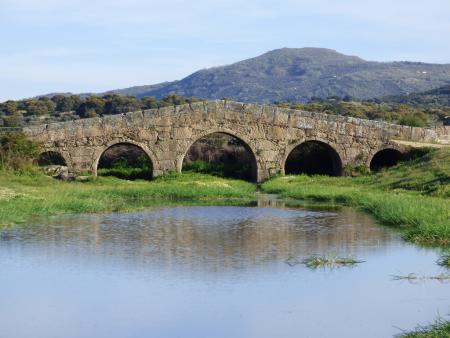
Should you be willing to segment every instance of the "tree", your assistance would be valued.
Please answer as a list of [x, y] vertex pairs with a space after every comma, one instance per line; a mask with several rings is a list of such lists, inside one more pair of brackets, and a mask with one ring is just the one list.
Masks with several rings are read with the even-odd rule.
[[153, 97], [149, 96], [146, 96], [141, 99], [141, 103], [142, 109], [151, 109], [158, 108], [159, 105], [157, 100]]
[[50, 108], [47, 102], [42, 100], [36, 100], [32, 99], [30, 100], [26, 100], [25, 103], [25, 108], [27, 112], [27, 115], [35, 115], [40, 116], [45, 115], [49, 113], [49, 108]]
[[104, 114], [117, 114], [124, 113], [132, 111], [141, 110], [141, 104], [135, 97], [131, 96], [123, 96], [115, 94], [110, 95], [106, 95], [102, 97], [105, 101], [105, 105]]
[[177, 95], [178, 94], [170, 94], [162, 98], [161, 103], [161, 105], [165, 106], [170, 105], [178, 105], [194, 102], [200, 101], [199, 100], [193, 97], [191, 98], [186, 97]]
[[5, 116], [3, 119], [5, 128], [6, 127], [20, 127], [24, 125], [24, 120], [23, 116], [20, 112], [16, 112], [15, 114], [9, 116]]
[[90, 96], [83, 102], [82, 102], [76, 110], [76, 114], [80, 116], [82, 118], [92, 117], [93, 111], [97, 115], [103, 115], [105, 106], [105, 100], [102, 98], [95, 96]]
[[55, 110], [59, 112], [65, 112], [72, 111], [77, 109], [81, 103], [81, 100], [79, 96], [71, 95], [73, 96], [56, 95], [51, 98], [51, 99], [56, 105]]
[[53, 113], [55, 111], [56, 105], [50, 98], [46, 97], [42, 97], [38, 99], [38, 101], [46, 105], [49, 113]]
[[15, 101], [9, 100], [0, 105], [0, 110], [4, 112], [7, 115], [11, 115], [15, 114], [18, 110], [17, 104]]

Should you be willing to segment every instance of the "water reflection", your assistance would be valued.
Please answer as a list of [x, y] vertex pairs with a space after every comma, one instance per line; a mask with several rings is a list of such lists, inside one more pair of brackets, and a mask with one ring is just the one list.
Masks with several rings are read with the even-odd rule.
[[[37, 220], [31, 224], [0, 231], [0, 338], [149, 337], [167, 338], [178, 337], [232, 337], [236, 338], [307, 337], [388, 337], [401, 331], [397, 328], [412, 329], [419, 323], [426, 323], [450, 311], [450, 285], [433, 280], [424, 280], [416, 285], [403, 280], [393, 280], [392, 275], [437, 276], [443, 269], [435, 264], [439, 253], [404, 243], [396, 233], [378, 225], [369, 217], [350, 209], [326, 210], [293, 208], [268, 196], [260, 200], [256, 207], [160, 207], [139, 213], [60, 216]], [[301, 265], [289, 266], [285, 260], [290, 257], [303, 258], [312, 254], [353, 256], [366, 261], [353, 268], [311, 270]]]
[[136, 264], [156, 264], [170, 266], [177, 264], [186, 267], [198, 269], [209, 269], [216, 271], [239, 267], [263, 264], [270, 261], [283, 261], [289, 257], [302, 257], [313, 254], [328, 254], [357, 255], [361, 252], [385, 246], [387, 242], [398, 237], [373, 223], [372, 219], [350, 209], [329, 212], [284, 208], [221, 207], [167, 207], [139, 213], [72, 216], [64, 216], [54, 217], [45, 223], [41, 222], [18, 229], [2, 236], [2, 245], [14, 246], [19, 244], [24, 249], [44, 250], [48, 253], [72, 255], [76, 252], [93, 256], [113, 256], [117, 259], [129, 260]]

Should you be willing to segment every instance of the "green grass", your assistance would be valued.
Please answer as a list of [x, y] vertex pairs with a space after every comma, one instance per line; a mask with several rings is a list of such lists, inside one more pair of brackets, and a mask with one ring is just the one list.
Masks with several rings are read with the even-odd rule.
[[201, 173], [216, 176], [233, 178], [247, 180], [252, 180], [252, 168], [246, 163], [242, 163], [235, 161], [220, 162], [216, 163], [212, 162], [212, 163], [201, 160], [194, 161], [186, 161], [183, 165], [183, 172]]
[[106, 168], [98, 169], [97, 174], [99, 176], [114, 177], [122, 179], [132, 180], [143, 179], [151, 179], [151, 173], [149, 168], [142, 168], [124, 167], [121, 168]]
[[[279, 177], [264, 183], [261, 190], [301, 201], [323, 202], [332, 205], [347, 205], [369, 212], [381, 222], [403, 230], [405, 239], [418, 243], [449, 247], [450, 240], [450, 148], [427, 152], [417, 159], [403, 163], [392, 169], [375, 174], [355, 177], [293, 176]], [[34, 215], [48, 215], [60, 213], [72, 213], [133, 210], [156, 204], [165, 204], [176, 201], [195, 203], [224, 204], [243, 204], [255, 199], [255, 185], [247, 182], [217, 177], [196, 173], [170, 174], [151, 181], [138, 180], [132, 181], [121, 180], [113, 177], [102, 177], [86, 182], [61, 182], [38, 174], [30, 175], [16, 175], [2, 171], [0, 175], [0, 225], [21, 222]]]
[[18, 176], [10, 173], [0, 172], [0, 224], [6, 225], [23, 222], [33, 216], [41, 216], [65, 213], [79, 213], [138, 210], [156, 204], [167, 204], [179, 201], [193, 202], [201, 204], [243, 204], [254, 200], [255, 185], [244, 181], [226, 179], [199, 174], [170, 174], [151, 181], [138, 180], [134, 181], [126, 181], [111, 177], [102, 177], [86, 182], [64, 182], [40, 175], [24, 175]]
[[433, 151], [418, 159], [403, 163], [392, 169], [375, 174], [361, 176], [356, 178], [346, 177], [304, 176], [288, 176], [275, 178], [262, 185], [262, 190], [268, 193], [274, 193], [289, 198], [318, 201], [355, 207], [370, 213], [383, 223], [403, 230], [405, 239], [416, 243], [446, 246], [450, 246], [450, 148]]
[[316, 256], [312, 256], [303, 260], [302, 263], [306, 265], [307, 267], [315, 269], [321, 267], [329, 267], [348, 266], [352, 266], [364, 262], [354, 258], [348, 257], [336, 257]]
[[441, 256], [437, 262], [439, 266], [440, 265], [441, 266], [450, 268], [450, 254], [445, 254]]
[[428, 326], [420, 327], [416, 328], [414, 331], [401, 334], [397, 337], [408, 338], [439, 338], [450, 337], [450, 322], [440, 319], [434, 323]]
[[[425, 195], [446, 198], [450, 198], [450, 148], [442, 148], [444, 149], [434, 150], [429, 149], [424, 154], [410, 161], [404, 162], [392, 169], [383, 171], [376, 175], [370, 177], [369, 182], [372, 186], [377, 186], [382, 189], [395, 190], [399, 189], [414, 192], [419, 192]], [[365, 183], [364, 178], [361, 183]], [[416, 150], [417, 154], [420, 151]]]

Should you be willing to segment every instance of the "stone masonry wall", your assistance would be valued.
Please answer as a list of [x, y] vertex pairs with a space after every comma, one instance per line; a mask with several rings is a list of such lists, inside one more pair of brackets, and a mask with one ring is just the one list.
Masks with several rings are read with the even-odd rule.
[[111, 146], [118, 143], [129, 143], [139, 146], [148, 154], [153, 164], [153, 175], [157, 176], [169, 171], [181, 171], [183, 159], [189, 148], [196, 140], [211, 133], [218, 132], [227, 133], [239, 138], [247, 144], [254, 154], [257, 164], [257, 180], [261, 182], [278, 173], [284, 173], [284, 163], [289, 153], [298, 145], [308, 140], [317, 140], [330, 145], [339, 155], [343, 166], [348, 165], [368, 164], [375, 153], [386, 148], [393, 148], [401, 151], [405, 148], [393, 140], [450, 145], [450, 127], [428, 128], [409, 127], [353, 118], [280, 108], [266, 105], [253, 105], [217, 100], [136, 112], [29, 127], [23, 130], [30, 138], [42, 143], [46, 151], [55, 151], [60, 153], [65, 159], [70, 171], [75, 173], [88, 172], [96, 174], [99, 159], [103, 152]]

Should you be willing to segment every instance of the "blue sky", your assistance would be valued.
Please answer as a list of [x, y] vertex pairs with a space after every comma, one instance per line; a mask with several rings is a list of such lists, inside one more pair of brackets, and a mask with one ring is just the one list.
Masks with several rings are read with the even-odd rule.
[[450, 63], [450, 0], [438, 0], [254, 0], [204, 0], [194, 1], [168, 0], [160, 1], [146, 0], [0, 0], [0, 101], [22, 98], [52, 92], [92, 92], [180, 79], [199, 69], [231, 63], [281, 47], [324, 47], [376, 61], [408, 60], [443, 63]]

